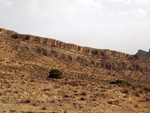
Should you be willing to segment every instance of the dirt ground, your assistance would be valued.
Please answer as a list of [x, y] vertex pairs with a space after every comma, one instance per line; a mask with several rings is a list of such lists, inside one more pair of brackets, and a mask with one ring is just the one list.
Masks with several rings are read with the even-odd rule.
[[99, 82], [95, 82], [95, 80], [87, 80], [86, 77], [83, 79], [78, 77], [74, 77], [74, 79], [67, 77], [62, 78], [64, 79], [54, 79], [43, 77], [39, 77], [28, 75], [16, 75], [2, 74], [1, 72], [0, 77], [0, 112], [3, 113], [15, 112], [16, 113], [45, 113], [43, 112], [50, 113], [149, 113], [150, 109], [150, 90], [143, 87], [137, 86], [121, 86], [117, 85], [109, 84], [108, 80], [104, 80], [104, 78], [99, 79]]

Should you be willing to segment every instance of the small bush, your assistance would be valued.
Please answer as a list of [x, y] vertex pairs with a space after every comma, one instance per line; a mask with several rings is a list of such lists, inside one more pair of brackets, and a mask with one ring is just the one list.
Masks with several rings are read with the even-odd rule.
[[50, 75], [47, 77], [49, 78], [62, 79], [63, 77], [62, 76], [62, 72], [60, 70], [56, 69], [52, 69], [50, 72]]
[[128, 82], [123, 80], [119, 80], [118, 78], [118, 80], [110, 82], [110, 84], [119, 84], [129, 86], [130, 86], [132, 85]]

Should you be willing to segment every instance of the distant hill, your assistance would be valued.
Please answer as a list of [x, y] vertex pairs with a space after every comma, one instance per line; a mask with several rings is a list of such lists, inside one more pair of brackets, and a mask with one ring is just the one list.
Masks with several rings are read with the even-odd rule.
[[138, 53], [137, 51], [136, 56], [142, 56], [140, 57], [150, 58], [150, 49], [148, 52], [143, 50], [138, 50]]

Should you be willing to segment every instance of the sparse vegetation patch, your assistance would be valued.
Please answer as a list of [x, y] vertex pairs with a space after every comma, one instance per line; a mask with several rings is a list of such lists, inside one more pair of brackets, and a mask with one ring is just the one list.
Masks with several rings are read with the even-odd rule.
[[129, 86], [133, 85], [128, 82], [123, 80], [118, 79], [118, 80], [110, 82], [110, 84], [118, 84], [128, 86]]
[[52, 69], [50, 72], [50, 75], [47, 77], [49, 78], [62, 79], [63, 78], [62, 73], [60, 70], [56, 69]]

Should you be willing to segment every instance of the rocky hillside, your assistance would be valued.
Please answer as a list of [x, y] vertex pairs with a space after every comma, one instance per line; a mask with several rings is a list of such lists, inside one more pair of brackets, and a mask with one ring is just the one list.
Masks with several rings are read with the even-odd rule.
[[136, 54], [136, 56], [142, 56], [140, 57], [150, 58], [150, 49], [149, 52], [143, 50], [139, 50]]
[[[16, 32], [4, 29], [0, 29], [0, 108], [0, 112], [40, 112], [73, 113], [107, 113], [114, 112], [118, 113], [141, 112], [145, 112], [149, 111], [150, 93], [149, 84], [150, 86], [150, 59], [148, 59], [134, 55], [131, 55], [109, 50], [105, 50], [83, 47], [73, 44], [66, 43], [52, 39], [29, 35], [20, 34]], [[46, 79], [49, 74], [50, 70], [55, 68], [60, 69], [63, 73], [64, 79], [60, 80], [50, 79]], [[117, 79], [122, 79], [136, 85], [129, 88], [124, 87], [116, 85], [109, 85], [110, 82]]]
[[[10, 58], [9, 59], [13, 60], [17, 58], [26, 61], [36, 62], [36, 58], [37, 60], [38, 58], [43, 61], [39, 62], [37, 62], [44, 66], [53, 67], [58, 67], [63, 70], [68, 71], [81, 73], [86, 74], [95, 74], [106, 73], [109, 75], [114, 75], [119, 77], [137, 81], [142, 81], [141, 75], [142, 76], [148, 77], [145, 75], [149, 75], [150, 71], [150, 60], [142, 57], [139, 57], [126, 54], [114, 51], [106, 50], [95, 49], [91, 48], [78, 46], [73, 44], [70, 44], [59, 41], [53, 39], [43, 38], [37, 36], [25, 35], [19, 34], [13, 31], [2, 29], [0, 31], [1, 40], [0, 38], [1, 44], [0, 49], [5, 53], [10, 54], [10, 53], [15, 55], [7, 56]], [[46, 60], [43, 58], [51, 58], [52, 62], [48, 61], [48, 62], [43, 60]], [[1, 56], [2, 58], [6, 58], [6, 54]]]

